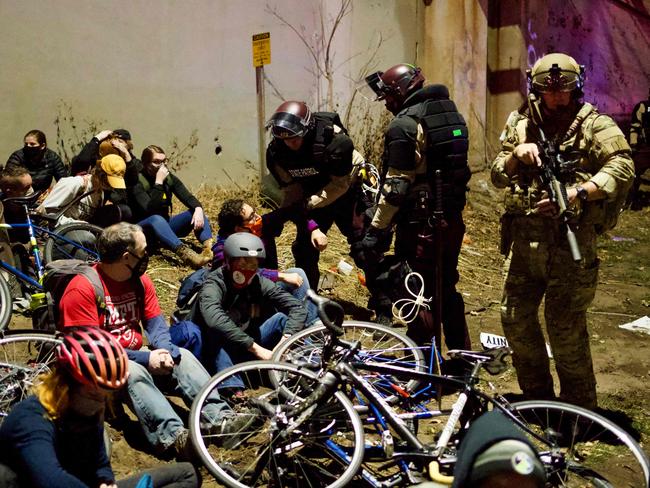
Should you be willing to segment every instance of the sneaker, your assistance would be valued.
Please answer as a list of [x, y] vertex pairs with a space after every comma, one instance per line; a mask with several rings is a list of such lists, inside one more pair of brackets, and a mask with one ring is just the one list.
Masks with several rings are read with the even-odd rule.
[[176, 453], [176, 457], [177, 461], [191, 461], [194, 457], [194, 451], [191, 443], [189, 437], [189, 431], [184, 428], [179, 429], [178, 433], [175, 439], [174, 438], [173, 446]]
[[234, 411], [227, 412], [224, 416], [218, 431], [222, 439], [221, 444], [225, 449], [231, 449], [240, 442], [246, 435], [250, 435], [249, 427], [253, 425], [258, 418], [258, 416], [253, 410], [243, 409], [236, 412]]

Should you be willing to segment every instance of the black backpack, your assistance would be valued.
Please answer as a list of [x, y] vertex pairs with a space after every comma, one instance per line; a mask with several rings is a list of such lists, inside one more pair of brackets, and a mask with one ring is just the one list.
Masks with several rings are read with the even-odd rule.
[[174, 312], [172, 317], [174, 321], [178, 321], [185, 320], [189, 315], [197, 299], [199, 293], [211, 270], [207, 267], [203, 267], [193, 272], [182, 280], [176, 303], [177, 308]]
[[42, 280], [44, 297], [40, 306], [35, 309], [32, 316], [33, 328], [39, 330], [55, 330], [59, 321], [59, 312], [58, 305], [70, 281], [77, 275], [84, 275], [92, 285], [95, 291], [96, 303], [99, 315], [104, 316], [106, 321], [108, 312], [105, 301], [105, 295], [102, 282], [96, 269], [91, 264], [81, 260], [73, 259], [57, 260], [46, 264], [45, 273]]

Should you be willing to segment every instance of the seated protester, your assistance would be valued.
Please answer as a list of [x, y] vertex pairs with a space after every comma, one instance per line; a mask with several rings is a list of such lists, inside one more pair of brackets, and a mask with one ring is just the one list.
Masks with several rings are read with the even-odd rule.
[[48, 148], [45, 134], [39, 130], [31, 130], [24, 137], [24, 147], [12, 153], [6, 163], [5, 170], [15, 166], [22, 166], [27, 168], [31, 175], [33, 180], [32, 185], [35, 191], [46, 190], [50, 188], [53, 179], [57, 181], [64, 177], [68, 176], [68, 170], [61, 159], [58, 154]]
[[[277, 254], [275, 243], [275, 238], [280, 236], [286, 222], [295, 218], [295, 212], [280, 208], [261, 216], [254, 210], [252, 206], [240, 199], [231, 199], [224, 202], [218, 215], [219, 232], [213, 250], [214, 258], [211, 265], [212, 269], [217, 269], [224, 264], [223, 246], [227, 238], [235, 232], [249, 232], [259, 237], [263, 242], [266, 255], [264, 259], [260, 259], [260, 266], [259, 273], [290, 293], [299, 300], [303, 300], [310, 288], [310, 284], [304, 271], [300, 268], [290, 268], [283, 272], [278, 270]], [[315, 221], [304, 218], [295, 225], [305, 225], [311, 230], [312, 240], [317, 240], [323, 244], [327, 244], [327, 236], [320, 231]], [[309, 301], [306, 305], [308, 312], [307, 326], [312, 325], [318, 318], [317, 308]]]
[[141, 162], [133, 154], [133, 144], [130, 132], [125, 129], [117, 129], [113, 130], [103, 130], [94, 136], [82, 149], [79, 154], [72, 158], [71, 167], [71, 174], [75, 176], [87, 174], [92, 170], [97, 160], [109, 154], [116, 154], [122, 157], [126, 162], [125, 181], [126, 187], [129, 189], [135, 186], [138, 181], [138, 175], [142, 168]]
[[227, 238], [224, 246], [225, 264], [209, 274], [199, 293], [198, 301], [189, 318], [201, 328], [203, 340], [202, 358], [209, 371], [214, 374], [234, 364], [254, 359], [270, 360], [274, 347], [282, 340], [301, 330], [307, 319], [307, 313], [301, 302], [264, 277], [257, 274], [259, 258], [266, 257], [262, 240], [250, 233], [236, 233]]
[[[197, 269], [208, 263], [212, 258], [211, 248], [214, 242], [209, 221], [204, 213], [200, 202], [166, 166], [166, 155], [160, 147], [152, 145], [145, 148], [142, 154], [143, 168], [139, 176], [139, 181], [134, 189], [131, 204], [135, 219], [149, 237], [150, 243], [153, 238], [167, 248], [175, 252], [186, 265]], [[204, 248], [202, 254], [197, 254], [187, 245], [181, 242], [180, 238], [188, 235], [192, 230]], [[176, 197], [190, 210], [171, 216], [172, 196]]]
[[[146, 439], [157, 450], [161, 452], [175, 450], [178, 456], [183, 457], [187, 454], [188, 432], [182, 421], [161, 390], [165, 387], [182, 398], [189, 407], [194, 398], [209, 379], [208, 373], [191, 353], [172, 344], [168, 326], [161, 311], [152, 281], [145, 273], [148, 262], [146, 239], [140, 227], [129, 223], [118, 223], [104, 230], [97, 242], [100, 262], [94, 266], [104, 287], [106, 314], [99, 314], [94, 287], [84, 275], [78, 275], [70, 281], [59, 303], [60, 328], [82, 325], [100, 327], [116, 336], [128, 355], [130, 376], [127, 385], [127, 391], [132, 409], [142, 425]], [[211, 401], [202, 411], [206, 425], [222, 433], [235, 434], [251, 424], [252, 416], [245, 414], [236, 414], [215, 394], [210, 397]], [[142, 324], [144, 328], [151, 350], [143, 350]]]
[[[23, 206], [8, 202], [3, 202], [7, 198], [24, 197], [33, 194], [32, 181], [31, 175], [26, 167], [17, 165], [12, 165], [4, 169], [0, 176], [0, 200], [2, 200], [4, 207], [4, 221], [8, 223], [23, 223], [27, 220]], [[29, 233], [27, 229], [9, 229], [8, 232], [10, 242], [14, 242], [29, 243]]]
[[122, 158], [114, 154], [110, 154], [98, 160], [90, 175], [65, 177], [52, 190], [38, 209], [45, 213], [56, 213], [83, 193], [89, 193], [70, 208], [59, 218], [58, 225], [76, 221], [86, 221], [101, 227], [105, 227], [121, 221], [128, 220], [131, 214], [130, 208], [125, 204], [116, 203], [110, 200], [110, 192], [115, 189], [125, 189], [124, 177], [126, 164]]
[[16, 405], [0, 426], [0, 462], [12, 471], [0, 469], [0, 487], [12, 486], [24, 488], [80, 488], [84, 487], [117, 488], [135, 487], [143, 477], [151, 477], [152, 487], [199, 487], [199, 482], [193, 466], [188, 463], [174, 463], [155, 468], [116, 482], [104, 441], [104, 416], [107, 397], [125, 386], [129, 375], [128, 358], [116, 338], [109, 333], [95, 327], [79, 327], [68, 329], [56, 351], [56, 364], [51, 371], [43, 375], [34, 390], [34, 394]]

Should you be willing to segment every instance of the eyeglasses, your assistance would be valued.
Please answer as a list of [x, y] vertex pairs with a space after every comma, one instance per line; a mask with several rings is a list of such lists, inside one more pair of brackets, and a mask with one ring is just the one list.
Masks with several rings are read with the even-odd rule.
[[146, 247], [143, 252], [142, 256], [138, 256], [133, 250], [127, 250], [128, 253], [134, 257], [138, 259], [142, 259], [148, 256], [148, 253]]

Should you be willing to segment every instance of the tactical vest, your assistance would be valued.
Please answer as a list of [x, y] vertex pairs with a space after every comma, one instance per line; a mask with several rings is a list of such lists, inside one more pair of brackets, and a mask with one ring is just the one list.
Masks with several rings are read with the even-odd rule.
[[[276, 165], [280, 164], [289, 174], [294, 181], [300, 181], [308, 192], [314, 192], [321, 188], [329, 181], [329, 171], [327, 171], [326, 150], [334, 138], [335, 132], [334, 125], [338, 126], [343, 134], [348, 134], [336, 112], [313, 112], [314, 126], [310, 129], [311, 147], [311, 155], [310, 159], [303, 157], [298, 160], [299, 156], [293, 153], [279, 140], [274, 140], [271, 145], [273, 156], [279, 160], [267, 165], [269, 170], [281, 187], [287, 184], [278, 173]], [[297, 165], [290, 168], [281, 165], [284, 158]]]
[[442, 197], [444, 210], [463, 210], [466, 200], [467, 184], [471, 176], [471, 171], [468, 165], [467, 154], [469, 145], [468, 136], [468, 130], [463, 116], [458, 112], [454, 102], [450, 100], [438, 100], [430, 99], [403, 110], [400, 114], [407, 115], [415, 119], [423, 128], [425, 135], [426, 179], [432, 190], [435, 191], [435, 175], [437, 170], [441, 170], [442, 182]]

